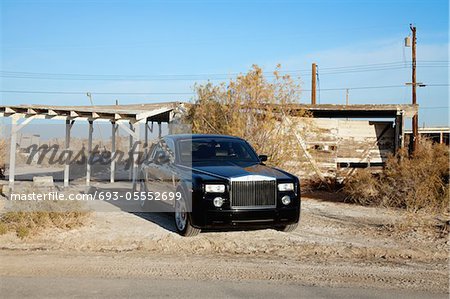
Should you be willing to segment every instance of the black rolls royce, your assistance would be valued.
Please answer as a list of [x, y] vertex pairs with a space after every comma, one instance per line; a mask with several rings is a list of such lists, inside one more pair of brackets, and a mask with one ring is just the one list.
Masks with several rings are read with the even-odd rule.
[[154, 203], [165, 203], [174, 214], [176, 229], [182, 236], [194, 236], [204, 229], [212, 229], [238, 227], [246, 228], [273, 228], [287, 232], [294, 230], [298, 225], [300, 214], [300, 185], [297, 177], [282, 170], [266, 166], [267, 155], [258, 155], [248, 142], [240, 138], [221, 135], [185, 134], [183, 135], [167, 135], [154, 144], [140, 170], [140, 180], [136, 187], [141, 195], [140, 199], [141, 207], [146, 211], [154, 211]]

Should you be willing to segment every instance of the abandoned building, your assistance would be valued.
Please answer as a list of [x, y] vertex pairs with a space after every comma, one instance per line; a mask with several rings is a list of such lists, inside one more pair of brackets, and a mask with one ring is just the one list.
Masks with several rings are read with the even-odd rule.
[[[379, 166], [383, 165], [387, 155], [405, 146], [405, 120], [416, 114], [418, 110], [418, 105], [333, 105], [329, 104], [313, 105], [297, 104], [290, 109], [295, 113], [296, 109], [309, 111], [313, 118], [308, 118], [308, 124], [319, 128], [320, 134], [311, 129], [301, 136], [296, 136], [307, 158], [305, 163], [310, 167], [299, 167], [298, 176], [305, 177], [318, 174], [319, 177], [338, 176], [343, 170], [358, 167]], [[6, 168], [10, 187], [13, 188], [15, 179], [16, 154], [21, 146], [18, 137], [20, 130], [35, 119], [60, 120], [65, 121], [65, 149], [71, 148], [71, 128], [75, 122], [83, 121], [89, 125], [86, 133], [88, 153], [92, 151], [93, 122], [105, 122], [111, 124], [110, 147], [111, 153], [116, 152], [116, 136], [119, 128], [129, 136], [130, 144], [143, 137], [142, 147], [147, 150], [149, 132], [157, 133], [158, 137], [162, 135], [164, 125], [167, 133], [171, 133], [174, 124], [186, 110], [186, 103], [178, 102], [167, 102], [167, 103], [97, 106], [70, 106], [16, 105], [0, 106], [0, 117], [10, 117], [12, 126], [10, 134], [9, 157]], [[64, 166], [64, 174], [63, 178], [64, 186], [68, 186], [70, 181], [69, 172], [70, 166], [67, 162]], [[109, 168], [110, 174], [108, 181], [115, 182], [116, 162], [112, 160]], [[129, 173], [129, 177], [134, 183], [137, 176], [137, 164], [135, 163]], [[91, 178], [91, 167], [88, 163], [85, 170], [86, 185], [90, 184]], [[448, 142], [448, 133], [443, 132], [442, 138]], [[158, 126], [157, 131], [153, 132], [154, 125]]]

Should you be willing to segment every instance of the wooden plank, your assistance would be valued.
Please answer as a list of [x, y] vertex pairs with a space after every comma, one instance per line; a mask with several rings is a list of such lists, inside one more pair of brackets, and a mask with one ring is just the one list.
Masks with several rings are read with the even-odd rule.
[[117, 126], [114, 121], [113, 123], [112, 121], [111, 148], [111, 157], [110, 176], [110, 182], [113, 183], [115, 182], [115, 173], [116, 163], [115, 159], [116, 145], [116, 135], [118, 127]]
[[5, 107], [5, 112], [3, 113], [8, 114], [12, 114], [16, 113], [16, 110], [13, 109], [9, 107]]
[[[72, 124], [70, 120], [67, 119], [66, 122], [65, 141], [65, 146], [66, 154], [68, 154], [68, 152], [70, 149], [70, 140], [71, 136], [70, 136]], [[65, 161], [64, 174], [64, 187], [68, 187], [69, 185], [69, 178], [70, 166], [70, 162], [68, 158], [66, 157]]]
[[9, 170], [9, 187], [10, 191], [13, 191], [14, 187], [15, 175], [16, 152], [17, 140], [17, 132], [15, 127], [17, 123], [18, 117], [13, 116], [11, 120], [11, 128], [10, 145], [10, 149]]
[[93, 128], [93, 121], [89, 121], [88, 124], [88, 147], [87, 151], [88, 151], [87, 157], [86, 172], [86, 185], [89, 186], [90, 186], [91, 173], [91, 164], [92, 148]]

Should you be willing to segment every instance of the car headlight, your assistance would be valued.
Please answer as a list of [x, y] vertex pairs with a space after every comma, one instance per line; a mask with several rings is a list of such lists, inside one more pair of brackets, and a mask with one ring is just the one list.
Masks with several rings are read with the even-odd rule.
[[294, 189], [294, 183], [281, 183], [279, 184], [278, 185], [278, 190], [281, 191], [293, 191]]
[[225, 185], [221, 184], [205, 184], [205, 192], [210, 193], [224, 193], [225, 191]]

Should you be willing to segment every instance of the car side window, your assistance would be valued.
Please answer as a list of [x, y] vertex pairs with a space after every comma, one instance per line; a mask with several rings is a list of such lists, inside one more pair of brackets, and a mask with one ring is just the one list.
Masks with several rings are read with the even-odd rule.
[[174, 161], [174, 153], [170, 145], [163, 140], [162, 140], [156, 144], [150, 158], [153, 163], [160, 164], [166, 164]]
[[155, 144], [153, 147], [152, 152], [149, 158], [150, 158], [150, 161], [153, 162], [155, 161], [155, 159], [160, 152], [162, 152], [162, 149], [160, 145], [159, 144]]

